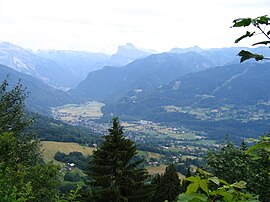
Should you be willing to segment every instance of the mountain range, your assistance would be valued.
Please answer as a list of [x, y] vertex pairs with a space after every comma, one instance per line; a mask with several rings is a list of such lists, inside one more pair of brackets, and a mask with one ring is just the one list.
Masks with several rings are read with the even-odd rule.
[[194, 52], [189, 52], [182, 54], [168, 53], [154, 54], [142, 59], [138, 59], [122, 67], [113, 67], [107, 66], [100, 70], [96, 71], [90, 72], [85, 80], [80, 83], [77, 87], [70, 92], [74, 95], [85, 98], [89, 100], [99, 100], [105, 102], [111, 102], [111, 101], [119, 98], [132, 89], [137, 92], [146, 91], [156, 88], [163, 85], [179, 76], [192, 72], [201, 71], [208, 68], [213, 67], [213, 63], [206, 58]]
[[125, 45], [119, 46], [118, 51], [112, 55], [82, 51], [57, 50], [39, 50], [37, 51], [29, 50], [8, 42], [0, 42], [0, 64], [8, 66], [15, 70], [32, 76], [42, 81], [47, 84], [58, 88], [67, 89], [76, 87], [80, 82], [86, 78], [89, 72], [100, 69], [107, 65], [123, 66], [138, 58], [146, 57], [153, 52], [138, 49], [133, 45], [129, 43]]
[[116, 113], [120, 114], [124, 113], [129, 114], [136, 112], [145, 112], [145, 109], [138, 110], [142, 106], [151, 106], [149, 109], [163, 106], [172, 105], [180, 107], [184, 106], [201, 107], [205, 107], [213, 109], [226, 105], [255, 105], [262, 101], [266, 101], [270, 100], [270, 91], [267, 90], [270, 82], [270, 63], [261, 64], [247, 63], [245, 64], [236, 64], [217, 67], [194, 73], [187, 74], [176, 79], [165, 85], [147, 92], [140, 91], [142, 92], [131, 91], [124, 97], [119, 100], [115, 106], [115, 110], [117, 106], [126, 108], [117, 110]]
[[83, 51], [55, 50], [37, 50], [39, 51], [34, 51], [33, 53], [39, 56], [53, 61], [62, 67], [64, 67], [66, 71], [70, 72], [71, 76], [69, 76], [69, 83], [65, 86], [70, 88], [71, 87], [75, 87], [83, 80], [84, 80], [89, 72], [102, 68], [104, 61], [108, 60], [110, 56], [105, 54], [99, 53], [95, 53]]
[[261, 64], [257, 63], [246, 63], [244, 64], [234, 64], [211, 68], [198, 72], [191, 73], [181, 76], [165, 85], [147, 92], [142, 91], [138, 92], [132, 90], [120, 99], [115, 102], [104, 107], [103, 112], [109, 116], [113, 114], [117, 116], [149, 120], [172, 124], [176, 126], [182, 125], [186, 127], [204, 131], [216, 137], [220, 134], [232, 133], [239, 136], [260, 135], [269, 129], [270, 95], [269, 89], [270, 77], [270, 63], [265, 63]]
[[[246, 48], [241, 47], [210, 49], [205, 50], [198, 47], [194, 47], [190, 48], [184, 49], [175, 48], [168, 52], [150, 55], [134, 61], [126, 65], [120, 67], [114, 66], [106, 66], [98, 70], [90, 72], [85, 80], [78, 84], [76, 88], [71, 90], [70, 93], [88, 100], [98, 100], [106, 103], [115, 101], [125, 95], [129, 91], [134, 91], [139, 92], [144, 91], [148, 91], [161, 86], [175, 79], [188, 73], [200, 71], [210, 68], [230, 64], [239, 64], [239, 59], [236, 54], [241, 50]], [[260, 54], [264, 54], [269, 50], [266, 48], [251, 49], [247, 48], [247, 50], [255, 51]], [[133, 50], [133, 45], [127, 45], [126, 48], [128, 53], [129, 47]], [[126, 52], [122, 50], [123, 51], [118, 51], [120, 56], [120, 52]]]
[[[236, 133], [240, 136], [244, 134], [261, 134], [269, 129], [270, 95], [268, 90], [270, 74], [269, 63], [261, 63], [250, 61], [240, 64], [236, 55], [242, 49], [250, 50], [257, 53], [266, 55], [268, 48], [261, 47], [254, 49], [237, 47], [205, 50], [198, 47], [183, 49], [175, 48], [168, 52], [152, 54], [153, 51], [140, 50], [131, 44], [127, 44], [119, 47], [117, 53], [110, 56], [105, 54], [76, 51], [31, 51], [3, 41], [0, 45], [0, 70], [0, 81], [7, 78], [13, 86], [20, 78], [22, 83], [30, 93], [26, 101], [27, 108], [31, 111], [50, 116], [50, 108], [66, 104], [79, 103], [96, 100], [106, 104], [102, 110], [105, 117], [109, 117], [113, 114], [122, 118], [135, 119], [143, 119], [162, 122], [176, 126], [183, 125], [189, 128], [194, 128], [212, 135], [229, 132]], [[69, 91], [63, 91], [58, 88], [66, 89], [72, 87]]]
[[104, 54], [79, 51], [67, 51], [44, 50], [32, 51], [7, 42], [0, 42], [0, 63], [1, 65], [0, 80], [7, 79], [7, 74], [10, 84], [14, 86], [19, 79], [25, 88], [26, 86], [30, 94], [26, 102], [28, 109], [34, 112], [37, 112], [44, 115], [50, 115], [50, 107], [53, 107], [65, 104], [74, 103], [78, 103], [83, 100], [79, 97], [73, 97], [65, 90], [71, 87], [75, 87], [81, 81], [86, 77], [89, 72], [102, 68], [104, 64], [108, 64], [125, 65], [130, 61], [137, 58], [141, 58], [150, 54], [151, 53], [144, 50], [140, 50], [131, 44], [120, 46], [117, 52], [111, 56]]

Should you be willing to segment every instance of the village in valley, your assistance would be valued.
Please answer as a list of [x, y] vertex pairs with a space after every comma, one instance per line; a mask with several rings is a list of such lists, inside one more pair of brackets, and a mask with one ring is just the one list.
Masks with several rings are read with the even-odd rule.
[[[202, 156], [204, 156], [209, 147], [218, 147], [219, 145], [215, 143], [215, 140], [210, 140], [206, 138], [204, 132], [191, 130], [183, 126], [177, 127], [170, 127], [163, 124], [145, 120], [138, 120], [134, 121], [124, 121], [120, 123], [124, 128], [124, 133], [125, 137], [130, 139], [135, 142], [139, 151], [138, 156], [145, 159], [144, 165], [153, 172], [155, 172], [162, 168], [167, 167], [164, 165], [171, 163], [179, 163], [183, 165], [187, 163], [194, 166], [198, 166], [201, 162]], [[104, 123], [97, 120], [102, 117], [101, 107], [105, 105], [101, 103], [95, 102], [90, 102], [83, 105], [69, 105], [53, 108], [52, 111], [55, 119], [61, 120], [72, 125], [86, 127], [90, 129], [94, 132], [102, 136], [108, 133], [108, 129], [111, 125], [110, 121]], [[98, 145], [95, 144], [87, 146], [95, 147]], [[152, 167], [156, 167], [154, 171]]]

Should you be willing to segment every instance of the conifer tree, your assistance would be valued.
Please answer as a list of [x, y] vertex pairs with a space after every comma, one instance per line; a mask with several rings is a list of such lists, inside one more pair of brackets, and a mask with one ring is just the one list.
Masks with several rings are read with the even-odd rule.
[[[189, 187], [190, 181], [185, 180], [187, 179], [183, 179], [181, 183], [180, 189], [180, 193], [182, 193], [186, 192], [188, 185]], [[185, 176], [186, 174], [185, 178], [187, 178], [191, 176], [191, 171], [189, 166], [186, 170], [186, 172]]]
[[155, 196], [154, 196], [152, 201], [158, 202], [162, 202], [166, 200], [170, 201], [169, 202], [173, 201], [180, 192], [180, 182], [175, 165], [173, 163], [166, 167], [166, 169], [165, 173], [160, 178], [158, 175], [154, 181], [159, 182], [157, 185]]
[[136, 202], [147, 201], [151, 198], [152, 192], [151, 184], [146, 184], [145, 181], [148, 176], [145, 169], [138, 167], [142, 161], [136, 161], [132, 159], [136, 154], [136, 147], [134, 143], [123, 136], [123, 128], [120, 124], [118, 118], [113, 118], [113, 126], [108, 130], [110, 134], [104, 136], [105, 140], [102, 144], [93, 154], [90, 164], [90, 169], [89, 174], [92, 180], [93, 198], [88, 198], [88, 201], [112, 202], [121, 201]]

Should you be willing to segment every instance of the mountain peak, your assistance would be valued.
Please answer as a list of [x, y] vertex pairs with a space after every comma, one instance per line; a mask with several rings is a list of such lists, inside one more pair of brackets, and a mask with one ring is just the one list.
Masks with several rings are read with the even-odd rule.
[[126, 46], [127, 47], [131, 47], [135, 48], [135, 46], [131, 43], [126, 43], [125, 47]]
[[9, 42], [4, 41], [0, 41], [0, 48], [5, 49], [12, 50], [16, 50], [25, 51], [27, 50], [17, 45], [13, 44]]
[[184, 48], [175, 48], [171, 49], [171, 51], [169, 52], [176, 53], [180, 53], [191, 52], [195, 52], [199, 53], [203, 51], [203, 49], [202, 49], [198, 46], [192, 46], [194, 47]]
[[116, 55], [117, 53], [121, 53], [127, 51], [134, 51], [139, 50], [139, 49], [135, 47], [132, 43], [127, 43], [124, 45], [119, 45], [118, 48]]
[[118, 49], [116, 53], [112, 55], [110, 59], [109, 60], [111, 65], [122, 66], [123, 66], [135, 60], [136, 59], [147, 57], [148, 55], [152, 54], [152, 52], [135, 47], [132, 43], [125, 43], [127, 44], [118, 46]]

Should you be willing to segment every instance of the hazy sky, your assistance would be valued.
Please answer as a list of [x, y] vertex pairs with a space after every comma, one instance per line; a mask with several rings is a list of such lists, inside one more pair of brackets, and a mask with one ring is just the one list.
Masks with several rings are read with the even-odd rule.
[[[84, 50], [99, 52], [115, 52], [118, 45], [122, 45], [129, 42], [138, 47], [160, 51], [167, 51], [175, 47], [185, 48], [197, 45], [203, 48], [224, 47], [229, 47], [234, 45], [234, 40], [241, 34], [245, 32], [245, 29], [235, 28], [230, 28], [234, 19], [241, 17], [256, 17], [262, 15], [269, 14], [270, 8], [270, 0], [157, 0], [0, 0], [0, 41], [6, 41], [32, 49], [61, 49]], [[245, 42], [239, 44], [245, 46], [252, 43], [249, 39]]]

